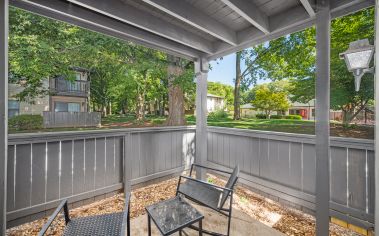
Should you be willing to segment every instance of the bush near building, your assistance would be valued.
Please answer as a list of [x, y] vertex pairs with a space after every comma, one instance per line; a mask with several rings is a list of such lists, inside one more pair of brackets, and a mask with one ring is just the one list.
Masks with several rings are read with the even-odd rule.
[[43, 128], [43, 117], [40, 115], [36, 115], [22, 114], [24, 115], [20, 115], [10, 118], [8, 122], [8, 127], [10, 131], [32, 130], [38, 130]]

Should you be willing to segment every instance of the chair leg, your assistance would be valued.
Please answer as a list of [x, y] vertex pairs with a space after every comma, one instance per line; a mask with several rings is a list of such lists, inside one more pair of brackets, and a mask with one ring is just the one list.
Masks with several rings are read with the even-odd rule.
[[148, 213], [148, 236], [151, 236], [151, 219]]
[[230, 204], [229, 208], [230, 207], [228, 219], [228, 224], [227, 235], [229, 236], [230, 234], [231, 219], [232, 217], [232, 206], [233, 198], [233, 194], [231, 194], [230, 199]]

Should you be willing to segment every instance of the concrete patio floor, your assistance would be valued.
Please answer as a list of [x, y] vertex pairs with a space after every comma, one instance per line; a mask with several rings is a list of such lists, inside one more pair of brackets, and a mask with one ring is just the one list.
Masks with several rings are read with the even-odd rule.
[[[234, 208], [233, 209], [231, 229], [231, 235], [240, 236], [244, 235], [265, 236], [269, 235], [272, 236], [283, 236], [284, 234], [271, 228], [260, 222], [252, 218], [248, 215]], [[206, 217], [203, 221], [203, 228], [209, 230], [214, 231], [225, 234], [227, 227], [227, 218], [207, 208], [194, 204], [193, 205]], [[147, 215], [145, 214], [131, 220], [131, 235], [147, 235]], [[183, 235], [188, 235], [190, 236], [195, 235], [199, 235], [198, 232], [191, 229], [185, 229]], [[153, 222], [152, 223], [152, 235], [161, 235]], [[180, 235], [176, 233], [175, 235]]]

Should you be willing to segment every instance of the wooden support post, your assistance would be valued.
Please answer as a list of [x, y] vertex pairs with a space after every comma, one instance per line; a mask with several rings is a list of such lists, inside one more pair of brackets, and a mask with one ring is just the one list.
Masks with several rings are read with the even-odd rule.
[[[200, 57], [195, 63], [196, 87], [196, 144], [195, 163], [203, 165], [206, 163], [207, 159], [207, 79], [209, 67], [208, 61]], [[199, 179], [205, 180], [205, 170], [197, 168], [196, 171], [196, 178]]]
[[7, 152], [8, 132], [7, 128], [8, 124], [7, 120], [8, 116], [8, 7], [9, 5], [8, 0], [0, 0], [0, 212], [0, 235], [5, 235], [6, 227], [6, 203], [7, 185], [6, 187], [7, 179]]
[[375, 197], [375, 216], [374, 214], [375, 220], [375, 228], [379, 226], [379, 116], [379, 81], [378, 83], [379, 75], [379, 20], [379, 0], [375, 0], [375, 5], [375, 58], [374, 56], [375, 62]]
[[329, 0], [321, 0], [317, 2], [316, 27], [316, 48], [317, 52], [316, 61], [316, 235], [321, 236], [329, 235], [329, 210], [330, 188], [329, 172], [330, 144], [330, 22], [331, 18], [330, 13], [330, 4]]
[[132, 189], [131, 185], [132, 173], [132, 163], [131, 156], [132, 158], [131, 151], [132, 146], [131, 143], [131, 133], [126, 133], [128, 134], [124, 134], [123, 141], [123, 148], [124, 146], [123, 155], [123, 178], [124, 192], [125, 194], [130, 193]]

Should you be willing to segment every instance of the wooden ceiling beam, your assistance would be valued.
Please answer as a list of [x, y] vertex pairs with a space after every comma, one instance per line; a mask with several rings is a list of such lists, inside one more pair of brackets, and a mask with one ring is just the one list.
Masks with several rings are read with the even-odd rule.
[[237, 39], [236, 32], [219, 22], [211, 17], [200, 11], [196, 8], [190, 4], [184, 1], [160, 0], [141, 0], [144, 2], [174, 17], [190, 25], [223, 41], [231, 45], [237, 45]]

